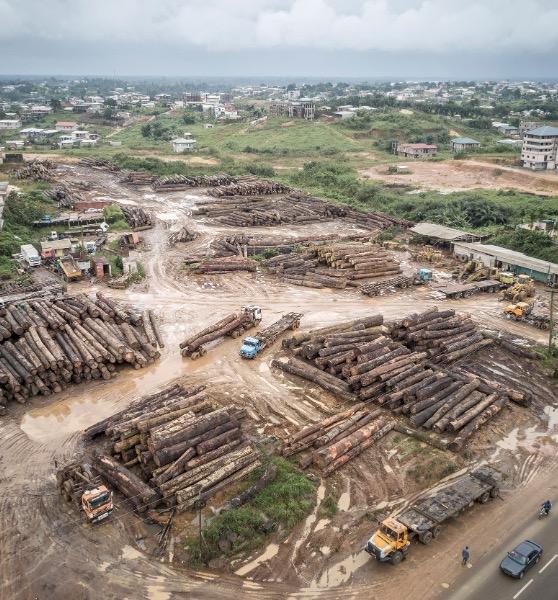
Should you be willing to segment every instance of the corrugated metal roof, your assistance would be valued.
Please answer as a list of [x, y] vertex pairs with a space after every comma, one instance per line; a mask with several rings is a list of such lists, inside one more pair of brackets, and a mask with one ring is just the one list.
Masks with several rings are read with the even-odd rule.
[[546, 126], [542, 126], [527, 132], [526, 131], [527, 135], [540, 136], [558, 136], [558, 127]]
[[452, 241], [472, 239], [477, 240], [481, 239], [480, 235], [432, 223], [422, 222], [413, 226], [410, 230], [414, 233], [425, 236], [442, 239], [448, 241]]
[[471, 138], [465, 137], [459, 137], [452, 139], [452, 143], [463, 144], [480, 144], [480, 142]]
[[42, 250], [51, 249], [57, 250], [58, 249], [64, 249], [71, 248], [71, 243], [70, 239], [61, 239], [49, 241], [41, 241], [41, 246]]
[[543, 260], [528, 256], [522, 253], [494, 245], [477, 243], [460, 243], [457, 246], [483, 253], [505, 263], [511, 264], [542, 273], [547, 273], [558, 274], [558, 264], [549, 262]]

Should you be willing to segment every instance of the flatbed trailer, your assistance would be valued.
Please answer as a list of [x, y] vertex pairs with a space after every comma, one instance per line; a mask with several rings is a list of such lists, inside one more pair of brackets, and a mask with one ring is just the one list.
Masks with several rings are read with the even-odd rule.
[[477, 293], [493, 293], [501, 289], [502, 283], [496, 280], [484, 280], [465, 284], [450, 283], [444, 287], [440, 286], [435, 289], [443, 294], [444, 294], [447, 299], [453, 299], [469, 297]]
[[430, 494], [422, 497], [400, 513], [384, 520], [380, 527], [367, 543], [366, 551], [380, 561], [398, 564], [410, 548], [412, 538], [417, 538], [422, 544], [428, 544], [440, 534], [442, 524], [448, 519], [456, 516], [475, 502], [483, 504], [498, 496], [501, 479], [501, 473], [487, 464], [458, 478]]

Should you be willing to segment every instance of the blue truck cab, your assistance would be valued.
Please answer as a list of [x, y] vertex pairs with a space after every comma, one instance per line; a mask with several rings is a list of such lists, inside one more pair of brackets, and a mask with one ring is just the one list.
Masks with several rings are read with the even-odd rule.
[[243, 358], [253, 359], [258, 353], [262, 348], [261, 342], [258, 338], [249, 336], [244, 339], [242, 345], [240, 349], [240, 356]]

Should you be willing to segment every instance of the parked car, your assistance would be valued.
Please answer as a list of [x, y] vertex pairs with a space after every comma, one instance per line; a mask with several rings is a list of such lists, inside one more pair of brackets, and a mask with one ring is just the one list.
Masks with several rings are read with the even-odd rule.
[[505, 574], [515, 578], [522, 579], [527, 571], [535, 564], [539, 562], [543, 552], [543, 548], [534, 542], [527, 540], [522, 542], [511, 551], [507, 555], [500, 564], [500, 568]]

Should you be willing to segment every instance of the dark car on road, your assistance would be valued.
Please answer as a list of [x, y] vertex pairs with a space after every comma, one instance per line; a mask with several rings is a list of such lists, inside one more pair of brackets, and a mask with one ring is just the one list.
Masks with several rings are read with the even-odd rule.
[[500, 567], [505, 574], [515, 578], [522, 579], [526, 571], [539, 561], [542, 555], [543, 551], [541, 546], [531, 541], [527, 540], [522, 542], [511, 551], [507, 555], [501, 562]]

